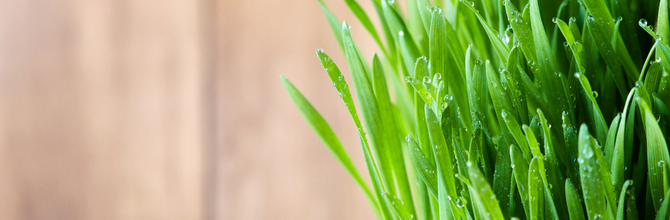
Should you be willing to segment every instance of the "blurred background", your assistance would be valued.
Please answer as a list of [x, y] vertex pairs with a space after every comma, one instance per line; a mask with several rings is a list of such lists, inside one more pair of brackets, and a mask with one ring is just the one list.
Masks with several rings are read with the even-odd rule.
[[[234, 219], [370, 219], [374, 216], [362, 192], [311, 130], [284, 91], [278, 77], [284, 73], [305, 95], [330, 123], [361, 170], [365, 169], [355, 127], [313, 51], [320, 47], [332, 56], [350, 80], [342, 53], [316, 0], [19, 0], [0, 0], [0, 219]], [[342, 0], [325, 0], [340, 20], [352, 21], [352, 33], [368, 59], [377, 48]], [[369, 13], [373, 12], [370, 1], [359, 1]]]

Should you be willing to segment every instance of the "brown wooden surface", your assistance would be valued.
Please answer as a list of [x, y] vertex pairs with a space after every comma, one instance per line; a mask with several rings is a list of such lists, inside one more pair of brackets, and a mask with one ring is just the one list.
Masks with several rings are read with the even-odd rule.
[[[316, 0], [165, 0], [0, 0], [0, 219], [257, 219], [373, 219], [373, 214], [362, 192], [307, 125], [284, 91], [279, 80], [279, 74], [286, 74], [332, 125], [361, 171], [366, 176], [355, 128], [343, 105], [317, 60], [313, 50], [321, 46], [338, 63], [349, 80], [345, 61]], [[352, 21], [352, 32], [368, 58], [374, 50], [372, 41], [341, 0], [326, 0], [339, 18]], [[360, 1], [371, 14], [369, 2]]]
[[0, 5], [0, 219], [200, 219], [204, 216], [203, 184], [203, 102], [201, 88], [204, 72], [198, 1], [178, 0], [93, 0], [44, 0], [1, 0]]

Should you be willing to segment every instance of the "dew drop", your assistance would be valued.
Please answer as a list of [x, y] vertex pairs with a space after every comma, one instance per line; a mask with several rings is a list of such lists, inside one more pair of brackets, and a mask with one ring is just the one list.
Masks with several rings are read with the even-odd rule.
[[479, 58], [475, 60], [475, 65], [482, 65], [483, 63], [483, 61]]
[[588, 16], [587, 19], [588, 22], [595, 22], [595, 18], [592, 16]]
[[462, 208], [465, 206], [464, 201], [463, 203], [463, 199], [459, 198], [458, 198], [456, 202], [457, 207]]
[[557, 23], [557, 18], [555, 17], [553, 17], [552, 20], [553, 23]]
[[641, 19], [640, 19], [638, 23], [640, 27], [644, 27], [643, 28], [647, 26], [647, 20], [643, 18]]
[[431, 83], [431, 81], [430, 77], [426, 76], [423, 77], [423, 82], [426, 83]]
[[598, 98], [598, 92], [596, 91], [592, 91], [592, 94], [594, 98]]

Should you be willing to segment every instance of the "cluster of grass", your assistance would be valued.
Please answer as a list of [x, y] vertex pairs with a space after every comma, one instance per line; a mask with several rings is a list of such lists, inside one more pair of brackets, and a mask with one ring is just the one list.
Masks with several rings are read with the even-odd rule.
[[667, 0], [542, 0], [466, 1], [444, 0], [409, 0], [402, 7], [392, 0], [371, 0], [380, 21], [375, 25], [356, 0], [344, 0], [364, 28], [379, 46], [380, 53], [373, 56], [371, 63], [364, 58], [351, 37], [348, 22], [340, 23], [323, 1], [319, 0], [348, 64], [360, 112], [356, 109], [348, 86], [339, 68], [321, 49], [316, 50], [318, 57], [357, 126], [370, 181], [369, 185], [354, 165], [330, 126], [297, 89], [282, 75], [282, 81], [288, 93], [313, 129], [361, 187], [379, 219], [618, 219], [668, 219], [670, 191], [670, 157], [667, 146], [670, 112], [670, 91], [668, 81], [670, 70], [670, 26]]

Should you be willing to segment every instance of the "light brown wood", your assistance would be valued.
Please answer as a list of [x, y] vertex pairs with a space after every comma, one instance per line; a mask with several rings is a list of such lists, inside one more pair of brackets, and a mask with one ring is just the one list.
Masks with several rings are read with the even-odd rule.
[[[373, 214], [362, 192], [307, 125], [280, 85], [279, 73], [289, 77], [331, 124], [363, 174], [367, 177], [354, 125], [315, 56], [314, 49], [321, 47], [330, 54], [348, 77], [346, 63], [318, 3], [312, 0], [267, 1], [263, 0], [234, 1], [230, 0], [60, 0], [0, 0], [0, 219], [227, 219], [373, 219]], [[352, 32], [368, 59], [375, 50], [373, 42], [342, 1], [326, 0], [339, 18], [352, 21]], [[369, 2], [360, 1], [369, 13], [373, 13]]]
[[204, 149], [203, 80], [204, 71], [202, 34], [199, 14], [201, 0], [147, 0], [143, 1], [121, 0], [65, 0], [59, 1], [1, 0], [0, 5], [0, 219], [202, 219], [204, 215], [203, 153]]

